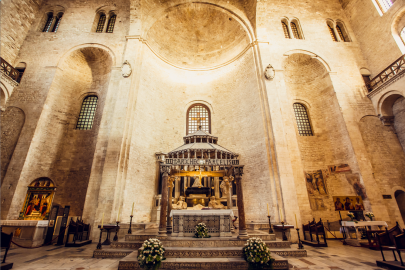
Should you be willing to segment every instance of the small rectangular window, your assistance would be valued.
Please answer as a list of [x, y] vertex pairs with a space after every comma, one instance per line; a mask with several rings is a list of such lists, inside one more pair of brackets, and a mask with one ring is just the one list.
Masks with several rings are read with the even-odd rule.
[[382, 12], [384, 13], [393, 5], [396, 0], [376, 0], [376, 2]]

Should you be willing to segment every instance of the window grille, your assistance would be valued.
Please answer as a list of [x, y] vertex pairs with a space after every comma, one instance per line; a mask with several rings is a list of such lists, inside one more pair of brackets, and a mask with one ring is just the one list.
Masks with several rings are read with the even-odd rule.
[[42, 32], [49, 32], [50, 27], [51, 27], [53, 20], [53, 15], [54, 14], [50, 13], [49, 12], [47, 20]]
[[295, 114], [297, 125], [298, 131], [300, 136], [313, 136], [313, 133], [309, 119], [306, 108], [301, 104], [296, 102], [293, 106]]
[[341, 40], [345, 42], [346, 42], [346, 40], [341, 29], [339, 25], [337, 25], [336, 28], [337, 31]]
[[335, 33], [333, 29], [329, 24], [328, 27], [328, 28], [333, 41], [337, 41], [337, 39]]
[[63, 15], [63, 13], [60, 13], [56, 18], [56, 20], [54, 26], [52, 30], [52, 32], [57, 32], [59, 25]]
[[291, 22], [291, 27], [293, 34], [293, 35], [296, 39], [300, 39], [300, 37], [297, 26], [294, 22]]
[[209, 110], [205, 105], [199, 104], [197, 104], [191, 107], [190, 107], [187, 113], [187, 134], [190, 134], [195, 132], [198, 131], [200, 126], [201, 126], [201, 130], [207, 132], [207, 133], [211, 133], [210, 111]]
[[109, 33], [113, 33], [115, 23], [116, 19], [116, 15], [112, 15], [110, 19], [109, 20], [107, 28], [107, 31], [105, 32]]
[[79, 117], [76, 127], [76, 129], [83, 130], [90, 130], [92, 127], [94, 119], [97, 106], [98, 97], [96, 96], [87, 96], [83, 101], [82, 106]]
[[100, 33], [103, 32], [104, 26], [106, 20], [106, 16], [105, 14], [101, 14], [99, 19], [97, 27], [96, 32]]
[[283, 31], [284, 31], [285, 38], [288, 38], [289, 40], [290, 36], [287, 25], [285, 24], [287, 23], [282, 22]]
[[394, 4], [395, 0], [376, 0], [377, 4], [382, 12], [384, 13]]

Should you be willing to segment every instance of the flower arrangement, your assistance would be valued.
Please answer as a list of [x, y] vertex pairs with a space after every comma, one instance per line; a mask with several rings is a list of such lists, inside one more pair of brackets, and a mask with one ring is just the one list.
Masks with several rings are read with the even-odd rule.
[[212, 236], [208, 235], [208, 230], [205, 224], [203, 223], [198, 223], [195, 229], [195, 236], [193, 237], [200, 238], [209, 238]]
[[264, 242], [259, 238], [250, 238], [245, 245], [243, 249], [244, 259], [248, 262], [249, 266], [249, 270], [258, 269], [273, 269], [272, 264], [274, 260], [270, 255], [270, 251]]
[[350, 219], [351, 217], [352, 222], [353, 221], [355, 217], [354, 213], [350, 212], [348, 212], [347, 215]]
[[145, 240], [142, 246], [138, 251], [138, 258], [137, 258], [141, 268], [145, 268], [149, 270], [155, 270], [159, 268], [161, 264], [161, 261], [165, 259], [163, 255], [165, 251], [161, 243], [158, 239], [156, 239], [150, 238], [152, 239]]
[[371, 221], [373, 217], [375, 217], [373, 213], [372, 212], [368, 212], [364, 215], [367, 216]]

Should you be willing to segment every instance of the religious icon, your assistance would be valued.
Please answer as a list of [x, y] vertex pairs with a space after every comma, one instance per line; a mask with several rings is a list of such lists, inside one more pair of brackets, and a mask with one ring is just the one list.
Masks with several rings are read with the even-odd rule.
[[360, 181], [360, 174], [356, 173], [357, 174], [346, 174], [346, 178], [348, 181], [353, 187], [357, 195], [362, 196], [360, 197], [364, 200], [368, 198], [367, 197], [366, 191], [364, 186]]
[[28, 187], [28, 190], [24, 204], [19, 216], [19, 219], [30, 220], [42, 220], [48, 218], [50, 209], [54, 195], [55, 187], [53, 183], [50, 179], [44, 178], [33, 181]]
[[364, 211], [364, 205], [361, 196], [333, 196], [334, 205], [335, 207], [335, 211]]

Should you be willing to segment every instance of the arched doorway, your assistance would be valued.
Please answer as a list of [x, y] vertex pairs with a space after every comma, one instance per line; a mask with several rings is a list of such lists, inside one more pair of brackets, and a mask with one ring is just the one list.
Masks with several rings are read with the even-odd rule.
[[401, 190], [397, 190], [394, 194], [395, 198], [399, 208], [403, 221], [405, 222], [405, 192]]

